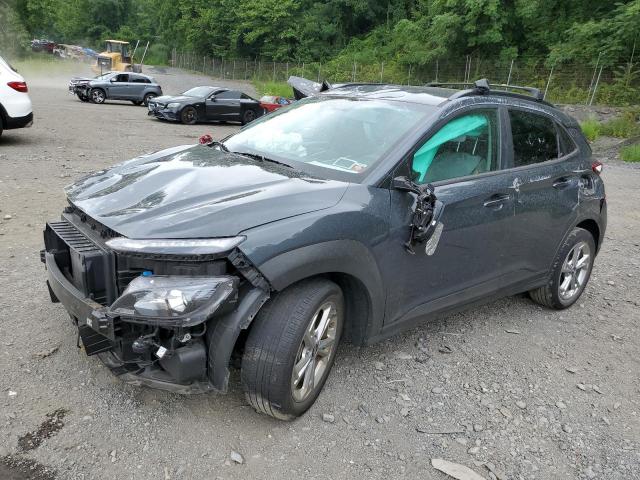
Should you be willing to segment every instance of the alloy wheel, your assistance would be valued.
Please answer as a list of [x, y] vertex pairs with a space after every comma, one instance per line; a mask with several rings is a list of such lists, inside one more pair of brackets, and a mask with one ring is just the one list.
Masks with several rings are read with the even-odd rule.
[[291, 378], [291, 389], [293, 398], [297, 402], [301, 402], [308, 398], [318, 384], [320, 385], [335, 352], [337, 346], [336, 339], [338, 328], [338, 314], [336, 305], [330, 301], [323, 304], [313, 316], [305, 332], [295, 360]]
[[96, 90], [91, 93], [92, 97], [92, 100], [96, 103], [103, 103], [105, 98], [104, 94], [103, 92], [99, 90]]
[[574, 246], [569, 252], [563, 264], [560, 276], [559, 289], [559, 296], [564, 301], [568, 301], [572, 299], [581, 292], [586, 282], [592, 260], [592, 254], [590, 246], [586, 242], [581, 241]]

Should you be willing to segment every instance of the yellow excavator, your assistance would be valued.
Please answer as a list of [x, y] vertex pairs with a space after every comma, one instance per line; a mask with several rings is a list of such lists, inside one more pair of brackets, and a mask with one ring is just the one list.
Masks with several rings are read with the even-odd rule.
[[140, 42], [137, 42], [133, 52], [130, 55], [130, 43], [125, 41], [115, 40], [106, 40], [106, 50], [98, 55], [96, 62], [92, 67], [93, 71], [97, 74], [105, 73], [110, 71], [131, 72], [141, 73], [142, 69], [142, 64], [148, 48], [149, 44], [148, 41], [139, 64], [133, 63], [133, 58]]

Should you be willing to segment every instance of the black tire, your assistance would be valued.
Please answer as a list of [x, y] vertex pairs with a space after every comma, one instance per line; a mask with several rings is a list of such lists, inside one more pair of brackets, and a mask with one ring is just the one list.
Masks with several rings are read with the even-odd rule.
[[106, 96], [105, 91], [99, 88], [95, 88], [91, 90], [90, 94], [91, 98], [91, 102], [97, 104], [102, 104], [106, 101]]
[[78, 97], [80, 101], [85, 102], [89, 102], [91, 101], [88, 95], [78, 93], [77, 96]]
[[[574, 228], [564, 241], [555, 258], [552, 267], [548, 283], [544, 286], [529, 292], [530, 297], [536, 302], [546, 307], [559, 310], [568, 308], [578, 300], [588, 283], [591, 273], [596, 252], [595, 240], [590, 232], [581, 228]], [[583, 259], [586, 263], [583, 268], [575, 268]], [[566, 285], [571, 285], [571, 290], [566, 290]], [[585, 253], [590, 256], [584, 260]], [[575, 259], [575, 265], [571, 265]]]
[[197, 112], [195, 108], [191, 106], [187, 106], [181, 111], [180, 116], [182, 124], [192, 125], [197, 123]]
[[[295, 284], [275, 296], [262, 308], [250, 330], [243, 354], [241, 372], [242, 385], [247, 399], [255, 410], [281, 420], [291, 420], [303, 414], [313, 404], [323, 387], [334, 361], [344, 322], [344, 303], [342, 291], [335, 283], [324, 279], [312, 279]], [[328, 320], [326, 334], [321, 332], [320, 336], [327, 346], [319, 348], [322, 342], [317, 342], [308, 348], [305, 342], [322, 328], [312, 331], [326, 311]], [[305, 363], [308, 359], [312, 360], [306, 364], [314, 367], [300, 370], [320, 377], [311, 382], [313, 387], [305, 389], [306, 375], [302, 375], [298, 382], [293, 381], [294, 366]], [[326, 343], [333, 335], [332, 343]]]
[[1, 117], [0, 119], [0, 137], [2, 136], [3, 130], [3, 122]]
[[153, 93], [148, 93], [143, 97], [143, 101], [137, 104], [144, 103], [145, 106], [147, 106], [150, 100], [156, 97], [157, 95]]
[[143, 101], [135, 101], [133, 100], [131, 101], [134, 105], [139, 106], [143, 104]]
[[248, 109], [243, 113], [242, 118], [242, 122], [241, 120], [242, 125], [245, 125], [253, 121], [257, 118], [257, 114], [254, 110]]

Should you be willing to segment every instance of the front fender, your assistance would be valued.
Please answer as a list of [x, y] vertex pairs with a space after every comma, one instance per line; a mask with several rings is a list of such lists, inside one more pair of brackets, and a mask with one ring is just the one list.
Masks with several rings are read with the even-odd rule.
[[[349, 276], [361, 283], [365, 288], [368, 304], [368, 312], [362, 312], [356, 317], [361, 318], [356, 325], [351, 325], [352, 340], [357, 343], [365, 343], [366, 339], [382, 328], [385, 306], [385, 297], [382, 277], [374, 257], [368, 248], [360, 242], [344, 239], [319, 243], [302, 247], [286, 252], [269, 259], [257, 267], [276, 291], [282, 290], [298, 281], [315, 276], [325, 274], [340, 274]], [[344, 296], [348, 297], [353, 292], [345, 291]]]

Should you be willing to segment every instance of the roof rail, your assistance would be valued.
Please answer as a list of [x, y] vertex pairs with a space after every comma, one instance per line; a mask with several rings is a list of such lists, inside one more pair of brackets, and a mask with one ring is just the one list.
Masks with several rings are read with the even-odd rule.
[[490, 85], [488, 79], [479, 79], [472, 83], [470, 82], [465, 82], [445, 83], [433, 82], [426, 85], [430, 87], [473, 87], [456, 93], [450, 98], [455, 98], [472, 95], [497, 94], [503, 93], [510, 94], [511, 90], [515, 90], [527, 92], [533, 99], [540, 102], [544, 102], [544, 95], [538, 88], [504, 84]]

